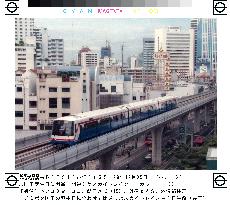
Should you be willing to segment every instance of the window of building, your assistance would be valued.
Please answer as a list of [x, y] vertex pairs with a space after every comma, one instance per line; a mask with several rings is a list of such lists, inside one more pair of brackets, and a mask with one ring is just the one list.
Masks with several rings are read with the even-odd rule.
[[116, 92], [116, 86], [111, 86], [111, 92]]
[[62, 92], [70, 92], [70, 88], [62, 88]]
[[52, 125], [45, 125], [45, 130], [52, 130]]
[[83, 93], [86, 93], [86, 85], [83, 85]]
[[37, 130], [37, 126], [29, 126], [29, 129], [32, 130]]
[[21, 98], [15, 98], [15, 104], [23, 104], [23, 99]]
[[57, 98], [49, 98], [49, 108], [57, 108]]
[[29, 121], [37, 121], [37, 114], [29, 114]]
[[21, 125], [15, 125], [15, 129], [18, 130], [22, 130], [23, 128], [23, 126]]
[[136, 96], [133, 96], [133, 100], [136, 100]]
[[70, 108], [70, 98], [62, 98], [62, 108]]
[[29, 101], [29, 107], [32, 108], [36, 108], [37, 106], [37, 101]]
[[57, 113], [49, 113], [49, 117], [52, 118], [57, 117]]
[[23, 111], [15, 111], [15, 117], [23, 117]]
[[69, 113], [62, 113], [62, 117], [69, 116], [71, 114]]
[[44, 124], [40, 124], [40, 130], [44, 130]]
[[49, 92], [57, 92], [57, 88], [55, 87], [49, 87]]
[[43, 110], [41, 110], [40, 113], [45, 113], [45, 111]]
[[22, 87], [17, 87], [17, 92], [22, 92]]
[[86, 83], [86, 80], [83, 80], [83, 83]]

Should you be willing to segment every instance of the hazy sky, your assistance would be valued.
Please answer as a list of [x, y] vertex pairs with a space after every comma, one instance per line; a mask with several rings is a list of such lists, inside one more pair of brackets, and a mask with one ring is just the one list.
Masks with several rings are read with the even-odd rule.
[[132, 55], [137, 55], [142, 52], [143, 46], [143, 37], [153, 37], [155, 28], [163, 27], [168, 26], [181, 26], [182, 29], [188, 29], [190, 26], [190, 19], [153, 19], [155, 18], [147, 19], [137, 19], [133, 18], [121, 19], [118, 18], [114, 19], [75, 19], [71, 19], [68, 18], [64, 19], [35, 19], [35, 26], [40, 27], [44, 27], [48, 29], [49, 36], [52, 38], [64, 38], [65, 58], [65, 62], [68, 63], [75, 58], [77, 51], [83, 46], [88, 46], [92, 50], [98, 52], [100, 55], [100, 48], [105, 45], [105, 41], [109, 39], [112, 51], [112, 56], [118, 59], [121, 59], [121, 45], [124, 41], [124, 55], [125, 59]]

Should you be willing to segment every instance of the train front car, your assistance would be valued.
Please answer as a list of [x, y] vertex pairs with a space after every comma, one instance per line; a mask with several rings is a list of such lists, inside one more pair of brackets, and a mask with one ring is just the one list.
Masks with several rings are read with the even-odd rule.
[[65, 117], [59, 118], [53, 121], [52, 133], [50, 139], [50, 143], [53, 144], [60, 144], [71, 145], [76, 144], [77, 140], [76, 142], [77, 137], [75, 135], [75, 118], [71, 116], [67, 116]]
[[173, 96], [168, 96], [168, 98], [166, 100], [166, 109], [167, 111], [170, 110], [177, 108], [177, 97]]

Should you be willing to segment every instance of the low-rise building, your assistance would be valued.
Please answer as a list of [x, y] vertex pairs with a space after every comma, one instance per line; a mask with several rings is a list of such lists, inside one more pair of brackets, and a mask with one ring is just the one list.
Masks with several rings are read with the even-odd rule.
[[134, 83], [131, 77], [132, 76], [116, 75], [100, 75], [99, 79], [100, 81], [100, 108], [104, 108], [114, 106], [120, 105], [142, 100], [145, 100], [145, 88], [143, 83]]
[[49, 130], [52, 126], [53, 120], [60, 117], [79, 113], [97, 109], [99, 108], [99, 90], [98, 69], [94, 67], [71, 66], [69, 67], [56, 67], [40, 70], [42, 69], [33, 70], [25, 72], [21, 71], [16, 71], [16, 96], [15, 100], [16, 108], [15, 114], [16, 118], [16, 129], [30, 129]]
[[156, 71], [152, 69], [146, 69], [142, 67], [137, 67], [139, 68], [130, 68], [122, 69], [121, 73], [124, 75], [127, 75], [132, 76], [133, 82], [140, 83], [151, 83], [156, 80]]

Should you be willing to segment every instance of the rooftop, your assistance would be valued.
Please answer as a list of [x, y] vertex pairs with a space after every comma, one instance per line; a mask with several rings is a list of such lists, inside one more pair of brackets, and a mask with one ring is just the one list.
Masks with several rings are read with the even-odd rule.
[[209, 147], [208, 150], [206, 158], [206, 160], [217, 160], [217, 148], [215, 147]]

